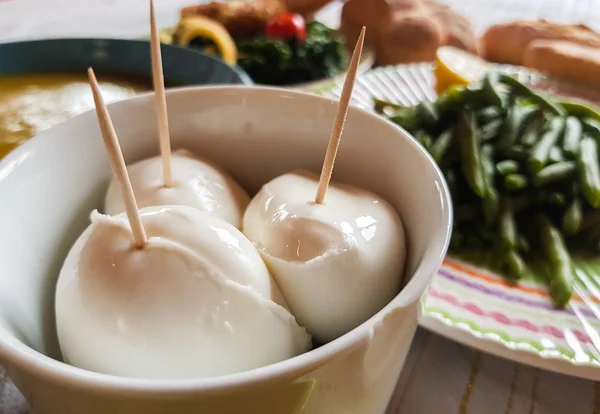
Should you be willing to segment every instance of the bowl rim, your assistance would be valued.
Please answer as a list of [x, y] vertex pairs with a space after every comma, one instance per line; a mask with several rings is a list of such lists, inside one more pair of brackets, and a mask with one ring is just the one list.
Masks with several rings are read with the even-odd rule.
[[[221, 392], [235, 388], [272, 381], [322, 364], [329, 359], [349, 350], [371, 335], [373, 328], [395, 309], [420, 300], [445, 257], [449, 245], [452, 228], [452, 206], [450, 194], [442, 172], [427, 151], [405, 130], [383, 118], [356, 106], [350, 106], [348, 116], [360, 117], [385, 127], [388, 135], [404, 136], [417, 154], [424, 157], [433, 169], [442, 214], [442, 227], [428, 245], [410, 280], [386, 306], [362, 324], [337, 339], [310, 351], [280, 362], [246, 371], [214, 377], [176, 380], [140, 379], [97, 373], [73, 366], [45, 355], [21, 342], [4, 329], [0, 328], [0, 359], [5, 361], [35, 377], [42, 378], [51, 383], [59, 383], [76, 389], [89, 390], [114, 395], [143, 396], [178, 396], [182, 395]], [[306, 92], [266, 86], [215, 85], [172, 88], [166, 91], [167, 98], [184, 94], [225, 93], [229, 96], [243, 95], [251, 99], [262, 94], [279, 95], [279, 99], [286, 98], [308, 100], [316, 103], [337, 105], [338, 101]], [[30, 150], [52, 128], [35, 136], [0, 160], [0, 177], [7, 176]], [[153, 91], [109, 104], [110, 111], [133, 104], [152, 105]], [[87, 116], [93, 109], [73, 118]]]
[[[148, 44], [148, 50], [150, 50], [150, 41], [145, 39], [136, 39], [105, 37], [49, 37], [47, 38], [35, 38], [11, 41], [9, 42], [0, 42], [0, 56], [2, 53], [2, 49], [6, 47], [16, 47], [25, 45], [42, 44], [48, 42], [101, 42], [124, 43], [134, 44], [138, 45], [143, 44]], [[179, 49], [192, 56], [199, 55], [208, 60], [212, 61], [232, 70], [240, 80], [242, 85], [254, 85], [254, 82], [248, 74], [241, 67], [230, 65], [215, 57], [201, 51], [176, 45], [161, 43], [161, 48], [168, 50], [172, 50]], [[48, 73], [43, 69], [35, 72], [40, 73]], [[180, 87], [171, 89], [179, 89]]]

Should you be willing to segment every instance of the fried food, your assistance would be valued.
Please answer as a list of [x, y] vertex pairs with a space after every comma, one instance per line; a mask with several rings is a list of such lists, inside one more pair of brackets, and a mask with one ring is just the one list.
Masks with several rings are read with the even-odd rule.
[[227, 30], [233, 38], [244, 38], [257, 36], [262, 34], [267, 22], [277, 15], [286, 11], [286, 7], [282, 1], [278, 0], [256, 0], [249, 2], [241, 1], [219, 2], [212, 2], [183, 8], [181, 12], [181, 18], [196, 16], [205, 16], [221, 23]]
[[218, 1], [183, 8], [181, 12], [181, 18], [196, 16], [204, 16], [217, 21], [226, 28], [233, 38], [246, 38], [261, 35], [268, 21], [283, 12], [299, 13], [307, 20], [317, 11], [332, 0], [258, 0], [248, 1], [240, 0], [238, 1]]
[[363, 26], [367, 27], [367, 41], [376, 51], [377, 59], [380, 64], [393, 64], [434, 60], [437, 48], [444, 45], [452, 45], [468, 51], [477, 54], [477, 40], [467, 20], [449, 7], [432, 0], [348, 0], [342, 9], [341, 28], [348, 44], [353, 44]]
[[485, 32], [480, 41], [483, 55], [488, 61], [517, 65], [524, 65], [524, 59], [527, 47], [535, 40], [563, 40], [582, 45], [593, 47], [600, 47], [600, 35], [585, 25], [559, 24], [549, 22], [544, 20], [538, 21], [520, 21], [492, 26]]
[[600, 87], [600, 49], [567, 41], [541, 40], [537, 40], [530, 43], [525, 52], [523, 65], [535, 69], [554, 77], [571, 82], [596, 87]]

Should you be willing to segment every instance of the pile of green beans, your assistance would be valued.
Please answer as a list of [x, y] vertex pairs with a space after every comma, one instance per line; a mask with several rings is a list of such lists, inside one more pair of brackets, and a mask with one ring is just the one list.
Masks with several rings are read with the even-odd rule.
[[425, 147], [444, 173], [454, 203], [454, 228], [450, 251], [493, 250], [499, 270], [512, 281], [517, 281], [530, 271], [535, 262], [540, 264], [556, 307], [565, 307], [573, 294], [573, 277], [572, 252], [600, 252], [600, 168], [599, 160], [600, 130], [600, 113], [582, 102], [562, 102], [547, 94], [533, 90], [509, 75], [490, 71], [480, 82], [467, 86], [453, 86], [433, 102], [422, 102], [415, 106], [406, 107], [375, 100], [376, 109], [409, 132]]

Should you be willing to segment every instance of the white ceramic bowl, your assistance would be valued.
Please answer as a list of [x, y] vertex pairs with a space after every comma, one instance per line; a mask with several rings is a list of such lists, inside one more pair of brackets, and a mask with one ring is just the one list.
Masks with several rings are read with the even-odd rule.
[[[37, 136], [0, 162], [0, 361], [38, 414], [99, 413], [139, 414], [233, 413], [288, 414], [380, 414], [385, 410], [410, 345], [422, 305], [422, 299], [445, 254], [451, 229], [451, 203], [443, 178], [427, 153], [404, 131], [374, 115], [351, 107], [333, 178], [379, 193], [400, 212], [407, 234], [407, 285], [384, 309], [356, 329], [330, 343], [295, 358], [255, 370], [216, 378], [179, 381], [141, 380], [115, 377], [86, 371], [61, 363], [55, 331], [53, 299], [57, 275], [68, 249], [88, 223], [90, 210], [101, 207], [110, 172], [94, 111], [86, 113]], [[175, 89], [167, 92], [173, 147], [184, 147], [216, 162], [233, 174], [251, 193], [279, 174], [298, 168], [319, 172], [337, 106], [333, 101], [312, 95], [269, 88], [221, 87]], [[151, 94], [116, 103], [109, 108], [128, 163], [158, 153], [155, 114]]]

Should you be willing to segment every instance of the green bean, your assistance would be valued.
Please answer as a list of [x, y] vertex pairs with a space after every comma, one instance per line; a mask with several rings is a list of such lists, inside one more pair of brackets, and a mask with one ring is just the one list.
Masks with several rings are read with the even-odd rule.
[[600, 109], [589, 103], [581, 100], [572, 100], [568, 101], [560, 101], [559, 104], [564, 107], [568, 114], [575, 117], [580, 118], [591, 118], [600, 121]]
[[501, 92], [497, 89], [498, 77], [498, 72], [490, 71], [485, 75], [483, 79], [482, 88], [484, 92], [487, 99], [494, 105], [501, 108], [505, 106], [505, 103]]
[[450, 108], [458, 105], [464, 102], [469, 94], [469, 92], [465, 86], [459, 85], [453, 85], [440, 95], [435, 104], [437, 108], [438, 112], [444, 112]]
[[566, 203], [566, 198], [564, 194], [557, 192], [550, 192], [548, 193], [543, 193], [539, 195], [539, 197], [540, 201], [553, 205], [563, 207]]
[[490, 144], [483, 144], [480, 151], [481, 155], [481, 161], [482, 169], [487, 186], [493, 184], [495, 174], [493, 158], [494, 152], [494, 147]]
[[545, 131], [540, 139], [533, 147], [529, 157], [528, 163], [529, 169], [532, 174], [538, 173], [548, 162], [549, 154], [551, 149], [558, 141], [564, 129], [564, 119], [556, 117], [550, 120], [547, 124]]
[[565, 161], [565, 158], [562, 151], [559, 146], [555, 146], [551, 148], [548, 160], [549, 160], [550, 163], [559, 163]]
[[429, 126], [435, 126], [439, 120], [439, 114], [436, 107], [433, 102], [425, 101], [421, 101], [417, 106], [417, 116], [424, 125]]
[[560, 231], [553, 226], [546, 216], [540, 215], [537, 219], [539, 228], [542, 247], [548, 265], [549, 271], [547, 276], [552, 298], [558, 307], [563, 307], [567, 305], [573, 293], [573, 273], [571, 259], [566, 247]]
[[505, 176], [504, 184], [506, 188], [510, 190], [520, 190], [527, 187], [528, 182], [526, 176], [519, 174], [509, 174]]
[[554, 182], [562, 180], [569, 178], [575, 174], [576, 168], [576, 164], [571, 161], [565, 161], [546, 166], [536, 174], [533, 178], [533, 184], [536, 186], [543, 186], [548, 184]]
[[515, 221], [514, 214], [509, 205], [505, 207], [500, 217], [499, 226], [499, 234], [502, 247], [506, 250], [516, 249], [518, 240], [517, 226]]
[[583, 219], [582, 204], [579, 198], [577, 196], [568, 207], [565, 212], [563, 216], [562, 223], [562, 230], [568, 235], [572, 235], [578, 233], [581, 228]]
[[485, 107], [490, 105], [487, 94], [483, 86], [483, 82], [478, 82], [476, 83], [471, 83], [466, 87], [464, 105], [469, 107], [469, 109], [475, 110], [479, 110]]
[[583, 130], [593, 137], [596, 141], [600, 140], [600, 122], [592, 118], [585, 118], [582, 120], [582, 124]]
[[374, 110], [378, 113], [384, 113], [386, 108], [389, 108], [395, 111], [405, 108], [405, 106], [403, 105], [394, 103], [376, 98], [373, 98], [374, 108]]
[[484, 124], [494, 120], [500, 118], [502, 114], [502, 110], [495, 106], [489, 106], [477, 111], [476, 117], [479, 124]]
[[463, 173], [469, 185], [475, 194], [482, 198], [485, 196], [486, 188], [480, 158], [480, 154], [478, 146], [478, 140], [474, 117], [473, 113], [469, 111], [465, 111], [460, 116], [457, 128], [457, 133], [461, 156], [461, 165]]
[[426, 132], [422, 130], [419, 130], [415, 132], [414, 136], [417, 141], [427, 149], [428, 149], [432, 146], [433, 141], [430, 135]]
[[577, 159], [579, 179], [583, 192], [585, 198], [590, 205], [595, 208], [600, 208], [600, 167], [598, 163], [598, 150], [596, 141], [592, 138], [586, 136], [581, 142], [579, 153]]
[[487, 223], [490, 224], [494, 222], [498, 214], [500, 197], [494, 186], [494, 180], [495, 172], [493, 160], [493, 147], [488, 144], [482, 146], [481, 151], [481, 162], [486, 188], [486, 193], [483, 199], [483, 209], [484, 217]]
[[563, 116], [567, 114], [565, 108], [560, 105], [551, 98], [535, 92], [531, 89], [520, 82], [515, 78], [507, 74], [499, 74], [499, 81], [511, 87], [513, 92], [519, 95], [530, 99], [553, 114]]
[[506, 152], [506, 156], [517, 161], [521, 162], [526, 161], [529, 155], [529, 152], [527, 148], [522, 145], [521, 145], [516, 144], [509, 148]]
[[489, 122], [483, 125], [481, 129], [481, 142], [486, 142], [491, 140], [497, 137], [504, 123], [502, 119], [497, 119]]
[[523, 131], [519, 140], [521, 144], [530, 147], [536, 144], [543, 132], [544, 124], [544, 119], [542, 118], [532, 119], [528, 124], [524, 126]]
[[519, 235], [518, 244], [517, 246], [519, 251], [526, 253], [530, 250], [530, 245], [528, 241], [523, 235]]
[[519, 171], [519, 163], [516, 161], [511, 159], [507, 159], [502, 161], [501, 161], [496, 164], [496, 170], [502, 175], [506, 175], [516, 173]]
[[434, 160], [438, 163], [441, 161], [454, 141], [454, 134], [452, 129], [447, 129], [449, 130], [444, 131], [431, 146], [429, 151]]
[[416, 107], [407, 107], [399, 110], [394, 115], [390, 116], [389, 120], [394, 123], [397, 124], [405, 129], [410, 132], [418, 129], [421, 124], [417, 116], [417, 112]]
[[520, 106], [514, 105], [508, 109], [508, 115], [504, 124], [504, 128], [498, 143], [498, 147], [505, 149], [513, 145], [517, 140], [521, 131], [529, 124], [533, 116], [537, 114], [538, 111], [536, 107], [530, 106]]
[[574, 159], [577, 155], [582, 134], [582, 126], [581, 122], [577, 118], [573, 116], [569, 116], [566, 120], [562, 147], [566, 155]]
[[495, 221], [498, 214], [500, 202], [500, 196], [497, 191], [494, 187], [489, 187], [487, 193], [483, 199], [482, 206], [484, 217], [487, 224], [491, 224]]
[[572, 199], [578, 197], [580, 194], [579, 186], [576, 179], [571, 181], [569, 188], [566, 192]]
[[525, 262], [519, 253], [513, 249], [509, 249], [505, 254], [505, 261], [509, 272], [509, 276], [513, 279], [517, 280], [523, 277], [527, 270], [527, 266]]

